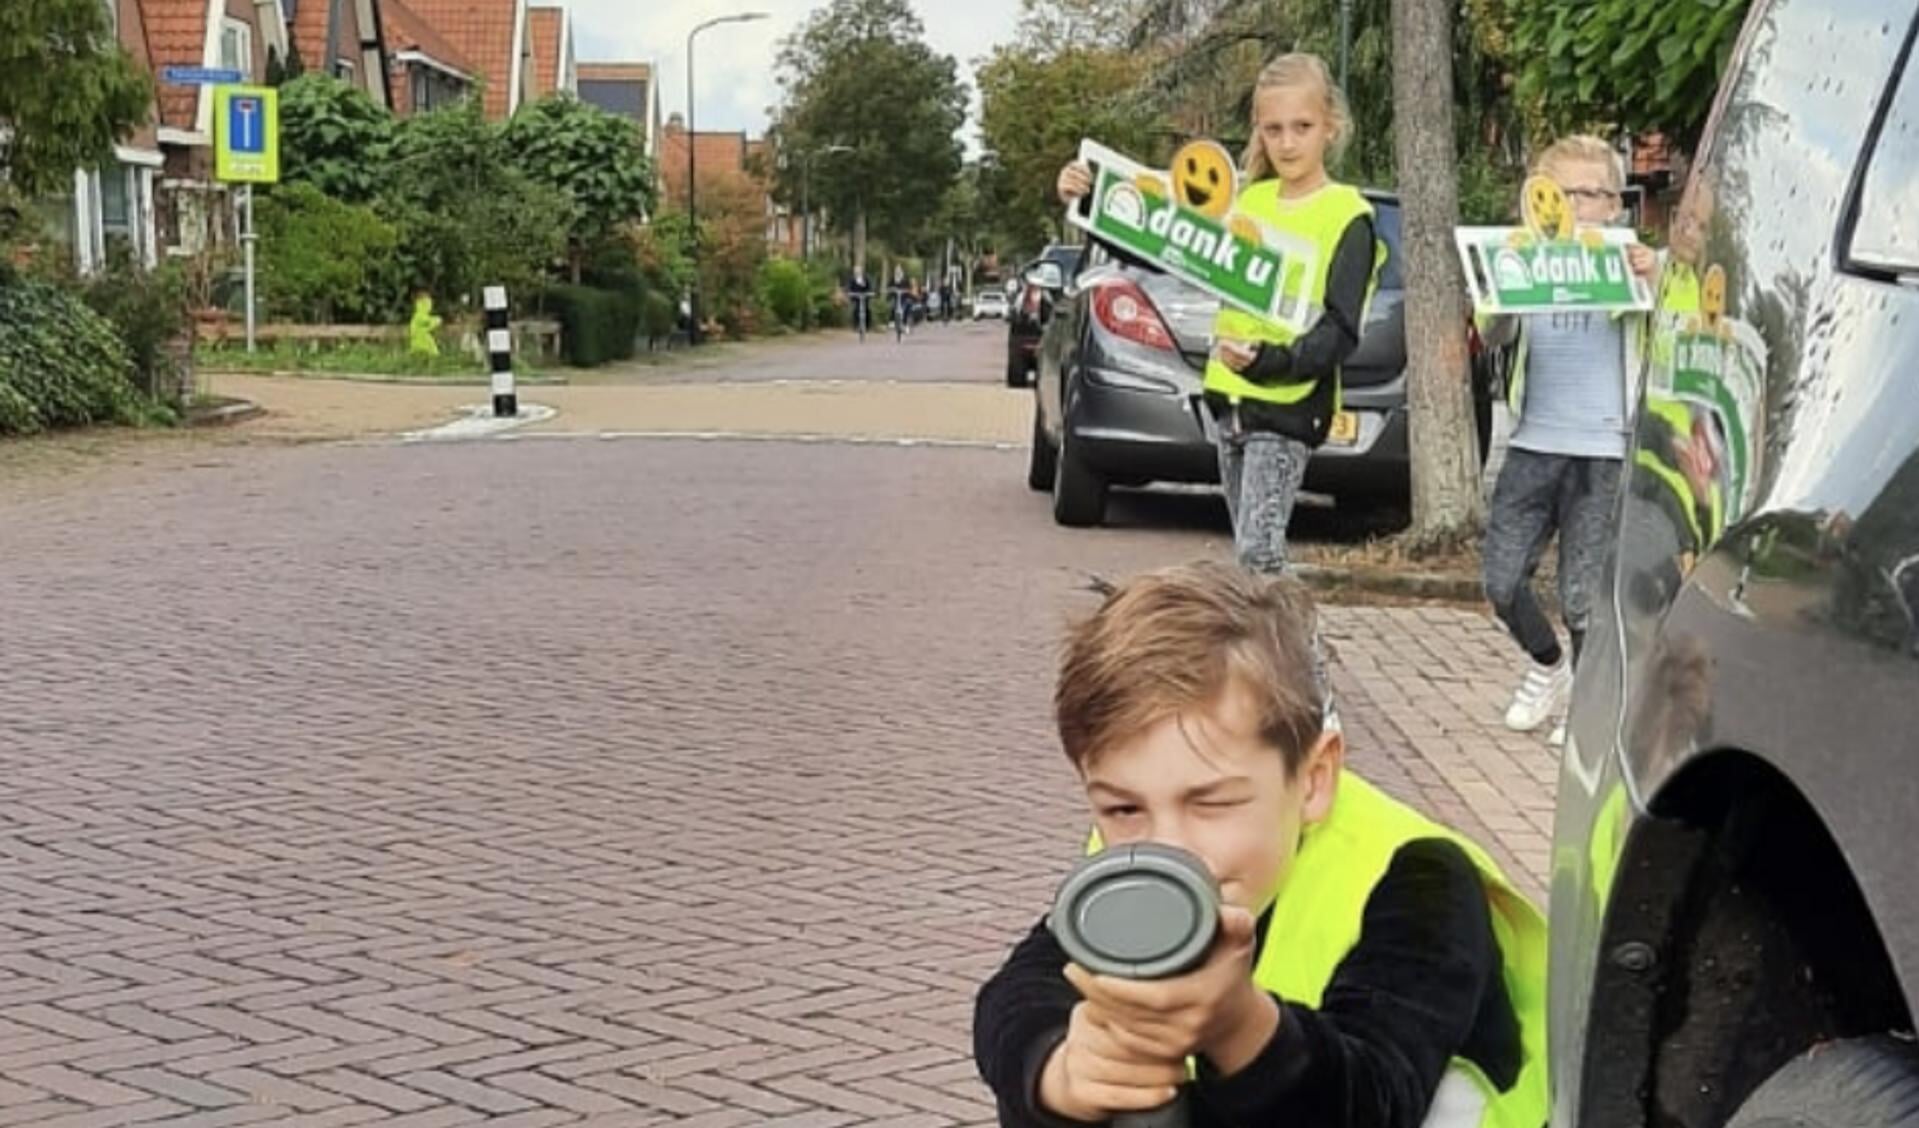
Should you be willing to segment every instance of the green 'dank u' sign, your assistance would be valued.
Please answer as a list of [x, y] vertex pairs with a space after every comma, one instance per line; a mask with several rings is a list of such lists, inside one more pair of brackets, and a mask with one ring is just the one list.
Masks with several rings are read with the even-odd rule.
[[[1300, 297], [1317, 266], [1318, 249], [1307, 241], [1273, 229], [1236, 213], [1217, 219], [1175, 202], [1170, 192], [1148, 191], [1144, 183], [1165, 181], [1166, 176], [1089, 140], [1081, 142], [1080, 159], [1093, 167], [1095, 174], [1091, 195], [1068, 210], [1068, 222], [1241, 309], [1302, 332], [1315, 314]], [[1257, 243], [1228, 228], [1229, 222], [1243, 231], [1256, 228], [1260, 237]]]
[[1560, 311], [1590, 311], [1651, 310], [1654, 297], [1649, 286], [1631, 270], [1626, 250], [1636, 239], [1627, 229], [1593, 229], [1586, 238], [1546, 239], [1524, 228], [1464, 227], [1455, 229], [1456, 241], [1477, 314], [1509, 314]]

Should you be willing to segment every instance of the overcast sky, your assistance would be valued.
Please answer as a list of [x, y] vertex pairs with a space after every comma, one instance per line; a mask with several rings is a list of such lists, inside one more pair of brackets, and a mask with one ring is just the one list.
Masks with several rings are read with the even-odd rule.
[[[686, 109], [685, 47], [688, 30], [705, 19], [738, 11], [760, 10], [771, 14], [768, 20], [712, 28], [699, 34], [696, 50], [698, 104], [695, 124], [702, 130], [746, 130], [758, 136], [768, 123], [767, 108], [777, 102], [779, 91], [773, 70], [778, 41], [801, 25], [818, 0], [570, 0], [577, 56], [581, 61], [648, 61], [656, 64], [662, 77], [662, 118]], [[912, 0], [934, 50], [955, 56], [973, 99], [966, 131], [969, 143], [977, 123], [977, 91], [972, 89], [972, 61], [988, 52], [995, 43], [1012, 38], [1019, 0]]]

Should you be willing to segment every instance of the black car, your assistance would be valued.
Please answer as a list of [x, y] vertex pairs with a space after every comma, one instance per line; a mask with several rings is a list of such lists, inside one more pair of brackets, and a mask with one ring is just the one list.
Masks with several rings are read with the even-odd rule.
[[1919, 811], [1919, 263], [1919, 0], [1753, 0], [1678, 208], [1620, 505], [1613, 573], [1602, 587], [1577, 677], [1560, 775], [1551, 900], [1551, 1064], [1557, 1128], [1912, 1125], [1919, 1121], [1919, 862], [1912, 835]]
[[[1218, 483], [1219, 472], [1212, 420], [1200, 397], [1217, 302], [1174, 278], [1120, 263], [1095, 243], [1080, 273], [1055, 280], [1042, 268], [1034, 268], [1026, 290], [1042, 295], [1038, 303], [1045, 325], [1038, 361], [1029, 484], [1036, 490], [1052, 490], [1055, 520], [1076, 527], [1101, 523], [1109, 487], [1156, 483]], [[1405, 506], [1409, 488], [1402, 275], [1398, 266], [1402, 216], [1396, 196], [1368, 191], [1388, 254], [1358, 347], [1343, 369], [1343, 409], [1332, 434], [1309, 463], [1305, 488], [1351, 504]]]
[[1066, 244], [1049, 244], [1039, 257], [1027, 263], [1014, 275], [1014, 288], [1009, 294], [1006, 381], [1008, 387], [1023, 387], [1035, 369], [1037, 348], [1043, 332], [1043, 307], [1047, 295], [1044, 288], [1028, 284], [1026, 278], [1043, 263], [1054, 264], [1061, 279], [1073, 277], [1080, 268], [1085, 250], [1082, 246]]

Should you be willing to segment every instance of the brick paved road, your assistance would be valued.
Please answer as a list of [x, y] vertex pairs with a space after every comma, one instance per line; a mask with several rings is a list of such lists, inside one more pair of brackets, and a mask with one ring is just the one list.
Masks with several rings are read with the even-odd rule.
[[[525, 440], [490, 445], [220, 448], [113, 473], [47, 500], [0, 490], [0, 1017], [0, 1124], [649, 1124], [942, 1125], [988, 1121], [966, 1048], [971, 990], [1037, 913], [1078, 840], [1081, 815], [1045, 725], [1051, 641], [1085, 578], [1223, 549], [1210, 506], [1181, 498], [1122, 504], [1120, 530], [1065, 533], [1019, 483], [1023, 453], [747, 443]], [[1498, 840], [1501, 855], [1536, 878], [1545, 868], [1545, 750], [1490, 730], [1508, 661], [1485, 620], [1464, 610], [1346, 609], [1329, 616], [1356, 762], [1391, 788]]]

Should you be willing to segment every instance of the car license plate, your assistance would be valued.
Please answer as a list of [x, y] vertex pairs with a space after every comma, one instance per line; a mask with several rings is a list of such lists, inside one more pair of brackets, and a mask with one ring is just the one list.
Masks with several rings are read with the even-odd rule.
[[1348, 411], [1339, 411], [1334, 415], [1327, 437], [1327, 442], [1334, 445], [1345, 446], [1355, 445], [1359, 436], [1359, 418], [1356, 413]]

